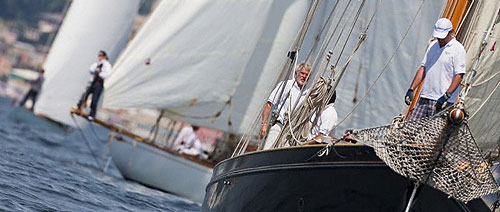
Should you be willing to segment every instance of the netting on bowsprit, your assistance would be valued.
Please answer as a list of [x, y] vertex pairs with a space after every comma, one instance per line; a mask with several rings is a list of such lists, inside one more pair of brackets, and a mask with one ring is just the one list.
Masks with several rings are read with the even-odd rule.
[[352, 135], [358, 139], [373, 147], [378, 157], [382, 159], [392, 170], [404, 176], [426, 184], [442, 191], [452, 197], [465, 202], [499, 191], [499, 188], [491, 172], [490, 165], [485, 160], [472, 135], [466, 121], [459, 124], [452, 124], [448, 118], [451, 109], [441, 112], [435, 116], [414, 121], [401, 121], [388, 125], [352, 131]]

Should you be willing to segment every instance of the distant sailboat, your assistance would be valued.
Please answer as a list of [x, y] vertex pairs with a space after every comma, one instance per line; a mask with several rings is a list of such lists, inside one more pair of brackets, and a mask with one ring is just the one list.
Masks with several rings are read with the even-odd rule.
[[[180, 1], [162, 1], [116, 63], [112, 76], [106, 81], [103, 103], [103, 108], [147, 108], [160, 109], [165, 117], [199, 126], [203, 126], [221, 130], [228, 133], [243, 134], [252, 123], [251, 118], [260, 112], [261, 102], [264, 98], [262, 94], [273, 84], [278, 74], [274, 71], [282, 65], [282, 56], [286, 55], [297, 34], [309, 7], [308, 0], [250, 1], [213, 1], [207, 0], [190, 2]], [[203, 199], [205, 187], [211, 177], [213, 164], [188, 156], [181, 156], [174, 152], [156, 145], [151, 141], [97, 119], [98, 123], [133, 139], [114, 137], [110, 147], [113, 160], [124, 176], [129, 179], [174, 193], [200, 203]], [[307, 39], [311, 46], [316, 42], [313, 34]], [[319, 28], [323, 23], [314, 23]]]
[[103, 50], [107, 51], [111, 61], [115, 60], [128, 41], [139, 5], [140, 0], [108, 0], [104, 1], [94, 0], [73, 0], [59, 31], [51, 48], [48, 56], [43, 67], [46, 71], [45, 76], [45, 81], [35, 107], [35, 114], [41, 115], [66, 125], [71, 126], [75, 124], [72, 120], [68, 112], [71, 107], [75, 106], [82, 94], [89, 79], [88, 66], [95, 62], [98, 51]]

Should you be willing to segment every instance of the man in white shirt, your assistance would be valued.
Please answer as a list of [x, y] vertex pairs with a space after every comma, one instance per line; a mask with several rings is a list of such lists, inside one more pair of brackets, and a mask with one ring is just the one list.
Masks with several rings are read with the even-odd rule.
[[[260, 134], [263, 139], [266, 135], [269, 124], [272, 124], [262, 149], [269, 149], [273, 144], [279, 135], [285, 119], [287, 119], [290, 112], [306, 98], [307, 90], [303, 90], [311, 69], [310, 65], [305, 63], [300, 63], [295, 72], [295, 79], [280, 82], [274, 89], [268, 99], [263, 111], [263, 117]], [[268, 118], [272, 110], [275, 121], [271, 120], [272, 123], [268, 123]]]
[[203, 148], [202, 150], [201, 142], [195, 132], [198, 131], [199, 127], [195, 126], [187, 126], [182, 129], [179, 134], [175, 140], [173, 144], [173, 148], [178, 152], [184, 154], [192, 155], [194, 156], [199, 155], [203, 153]]
[[405, 97], [405, 103], [409, 105], [413, 98], [413, 92], [424, 79], [424, 83], [420, 94], [420, 98], [415, 108], [410, 115], [409, 120], [416, 120], [421, 118], [433, 116], [447, 105], [452, 105], [458, 94], [459, 90], [458, 88], [463, 78], [465, 71], [466, 52], [462, 44], [457, 41], [453, 36], [453, 27], [451, 21], [445, 18], [441, 18], [436, 22], [433, 33], [433, 37], [437, 38], [437, 41], [433, 41], [430, 45], [423, 60]]
[[89, 95], [92, 94], [91, 111], [88, 117], [88, 121], [93, 121], [96, 115], [98, 102], [101, 94], [103, 90], [104, 80], [111, 74], [112, 68], [111, 64], [108, 61], [107, 53], [101, 50], [98, 54], [98, 61], [90, 66], [89, 71], [92, 76], [90, 85], [88, 86], [86, 91], [83, 95], [77, 106], [79, 110], [86, 102]]
[[[336, 99], [336, 92], [335, 92], [321, 113], [320, 117], [318, 118], [317, 122], [312, 128], [307, 140], [310, 141], [308, 144], [318, 143], [322, 142], [321, 138], [328, 136], [334, 138], [334, 132], [333, 130], [337, 124], [338, 120], [337, 112], [334, 107], [334, 103]], [[313, 124], [316, 117], [316, 113], [310, 118], [310, 123]]]

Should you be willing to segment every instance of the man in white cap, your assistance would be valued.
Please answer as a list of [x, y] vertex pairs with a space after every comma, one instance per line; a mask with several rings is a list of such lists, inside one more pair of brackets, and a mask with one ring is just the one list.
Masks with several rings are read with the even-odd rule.
[[438, 39], [431, 42], [411, 85], [406, 94], [405, 99], [405, 103], [409, 105], [413, 99], [414, 91], [423, 79], [424, 81], [423, 86], [420, 94], [420, 98], [415, 108], [410, 115], [409, 120], [414, 120], [431, 116], [443, 109], [443, 106], [452, 105], [458, 95], [459, 87], [465, 73], [466, 52], [462, 44], [457, 41], [454, 37], [453, 27], [451, 21], [445, 18], [441, 18], [436, 22], [432, 36]]

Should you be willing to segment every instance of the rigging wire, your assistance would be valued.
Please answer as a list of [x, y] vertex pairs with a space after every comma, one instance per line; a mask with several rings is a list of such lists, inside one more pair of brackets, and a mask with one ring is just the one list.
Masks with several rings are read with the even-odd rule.
[[334, 130], [352, 115], [353, 113], [358, 107], [366, 98], [380, 78], [387, 69], [389, 65], [391, 62], [409, 33], [410, 30], [416, 20], [422, 9], [425, 1], [422, 1], [413, 18], [406, 30], [405, 33], [399, 42], [396, 48], [393, 52], [389, 59], [384, 66], [373, 83], [370, 86], [364, 94], [363, 96], [349, 112], [332, 130]]
[[313, 46], [308, 53], [308, 54], [305, 61], [309, 61], [309, 59], [311, 56], [314, 50], [321, 39], [320, 38], [326, 28], [330, 23], [334, 13], [335, 13], [337, 6], [340, 1], [336, 1], [336, 2], [327, 19], [323, 25], [318, 35], [319, 36], [316, 40]]
[[71, 116], [74, 122], [77, 127], [77, 128], [81, 134], [82, 137], [89, 150], [95, 161], [96, 165], [100, 170], [101, 168], [99, 162], [95, 153], [91, 147], [90, 143], [87, 139], [77, 120], [76, 119], [72, 113]]
[[490, 99], [500, 85], [500, 81], [499, 80], [497, 84], [494, 88], [490, 93], [487, 98], [483, 101], [476, 111], [469, 117], [469, 120], [471, 120], [483, 107]]
[[[342, 75], [345, 71], [350, 61], [359, 48], [361, 44], [364, 40], [364, 35], [368, 29], [370, 22], [367, 26], [366, 30], [360, 36], [356, 45], [350, 55], [349, 58], [344, 66], [339, 79], [340, 79]], [[294, 129], [298, 129], [299, 126], [304, 123], [296, 123], [295, 122], [296, 126], [292, 126], [292, 119], [291, 118], [283, 125], [289, 125], [290, 130], [289, 132], [296, 143], [300, 143], [294, 134]], [[347, 43], [354, 27], [355, 26], [363, 8], [365, 4], [365, 0], [363, 0], [359, 7], [355, 17], [349, 34], [345, 42]], [[284, 145], [282, 141], [285, 132], [283, 129], [273, 145], [274, 147], [278, 147]], [[301, 98], [299, 96], [295, 103], [295, 109]], [[307, 100], [313, 91], [308, 91], [306, 98]], [[338, 80], [333, 87], [334, 92], [336, 87], [338, 84]], [[328, 99], [332, 98], [333, 92], [330, 93]], [[318, 76], [316, 76], [315, 84], [318, 82]], [[323, 108], [326, 101], [322, 103], [321, 109]], [[375, 14], [377, 10], [373, 13], [372, 19]], [[288, 117], [292, 117], [290, 112]], [[309, 120], [302, 120], [302, 122], [305, 122]], [[319, 55], [316, 57], [320, 57]], [[327, 59], [328, 61], [328, 56]], [[306, 103], [301, 103], [304, 104]], [[300, 122], [300, 117], [299, 120]]]
[[[311, 2], [306, 18], [304, 20], [296, 37], [297, 37], [289, 52], [288, 53], [287, 58], [280, 73], [278, 80], [286, 73], [285, 79], [289, 78], [291, 73], [295, 67], [291, 67], [290, 64], [295, 64], [296, 54], [300, 49], [303, 43], [306, 34], [308, 30], [313, 18], [319, 4], [319, 0], [316, 0]], [[250, 140], [250, 136], [246, 136], [252, 131], [255, 131], [258, 125], [260, 118], [264, 119], [264, 118], [268, 119], [265, 121], [269, 124], [271, 116], [266, 117], [262, 117], [261, 112], [254, 121], [251, 128], [245, 132], [238, 143], [237, 147], [234, 152], [232, 156], [239, 155], [246, 150], [241, 147], [247, 146]], [[288, 80], [286, 80], [283, 87], [280, 92], [279, 98], [280, 100], [285, 88]], [[264, 138], [260, 138], [261, 140], [260, 145], [265, 141], [265, 135]], [[268, 126], [266, 133], [270, 131], [270, 126]], [[263, 110], [267, 103], [260, 109]], [[277, 84], [278, 82], [274, 83]]]
[[[349, 6], [352, 1], [348, 1], [348, 2], [341, 15], [340, 18], [332, 31], [332, 32], [327, 41], [323, 43], [318, 54], [319, 55], [323, 54], [323, 52], [325, 52], [328, 47], [328, 45], [335, 34], [339, 25], [342, 21], [344, 18]], [[311, 68], [315, 69], [320, 60], [321, 57], [316, 57], [313, 63], [313, 67]], [[327, 63], [326, 66], [328, 65]]]

